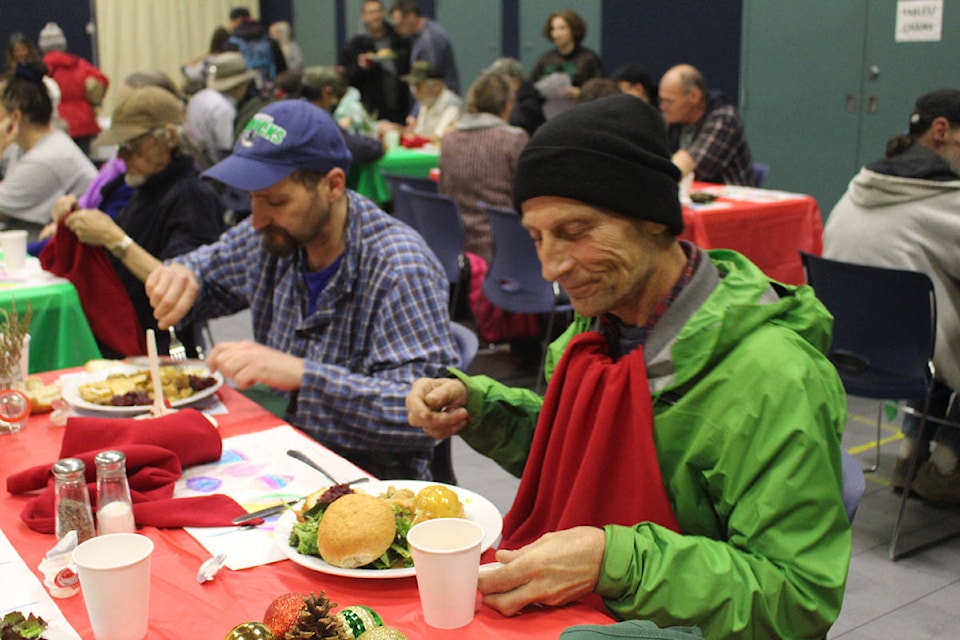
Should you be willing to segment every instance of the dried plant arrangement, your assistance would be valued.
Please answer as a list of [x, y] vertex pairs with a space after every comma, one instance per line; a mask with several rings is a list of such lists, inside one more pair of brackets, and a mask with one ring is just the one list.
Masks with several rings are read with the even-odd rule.
[[0, 306], [0, 384], [19, 381], [20, 375], [19, 367], [23, 343], [25, 338], [28, 334], [32, 315], [32, 306], [28, 301], [26, 314], [21, 317], [18, 313], [15, 300], [11, 298], [11, 307], [9, 311]]

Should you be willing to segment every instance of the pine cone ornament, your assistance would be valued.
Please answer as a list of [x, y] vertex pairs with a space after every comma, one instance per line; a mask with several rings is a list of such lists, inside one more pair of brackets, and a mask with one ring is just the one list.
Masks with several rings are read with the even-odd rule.
[[336, 604], [331, 602], [321, 591], [321, 595], [293, 593], [284, 594], [271, 603], [264, 616], [264, 622], [271, 630], [278, 640], [349, 640], [348, 636], [344, 635], [336, 618], [331, 614], [331, 610]]

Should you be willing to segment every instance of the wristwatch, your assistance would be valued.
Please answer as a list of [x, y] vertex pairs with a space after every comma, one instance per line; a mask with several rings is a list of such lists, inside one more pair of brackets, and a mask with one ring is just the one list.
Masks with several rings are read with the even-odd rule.
[[110, 253], [119, 260], [123, 259], [129, 247], [133, 244], [133, 240], [129, 235], [125, 235], [122, 239], [110, 247], [109, 248]]

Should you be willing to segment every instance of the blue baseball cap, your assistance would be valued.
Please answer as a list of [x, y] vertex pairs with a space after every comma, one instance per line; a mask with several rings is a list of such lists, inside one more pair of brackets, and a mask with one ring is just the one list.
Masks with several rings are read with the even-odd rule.
[[237, 140], [232, 154], [203, 173], [203, 177], [212, 178], [242, 191], [254, 191], [267, 188], [289, 176], [298, 169], [307, 169], [325, 173], [337, 167], [348, 173], [352, 158], [339, 127], [327, 112], [304, 100], [283, 100], [268, 105], [252, 117]]

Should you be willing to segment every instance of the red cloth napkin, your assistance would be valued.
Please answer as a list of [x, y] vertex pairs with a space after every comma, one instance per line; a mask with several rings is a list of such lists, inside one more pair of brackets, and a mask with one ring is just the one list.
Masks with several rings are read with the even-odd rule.
[[[229, 497], [219, 494], [189, 498], [173, 498], [174, 486], [184, 467], [218, 460], [222, 452], [222, 441], [216, 428], [198, 410], [186, 409], [162, 417], [145, 420], [90, 418], [69, 418], [59, 457], [77, 457], [84, 461], [92, 504], [96, 504], [96, 471], [94, 459], [98, 452], [108, 449], [121, 450], [126, 456], [126, 467], [134, 508], [135, 521], [141, 525], [168, 528], [190, 526], [229, 526], [232, 519], [247, 513], [242, 507]], [[20, 516], [32, 529], [46, 533], [55, 532], [54, 485], [51, 463], [34, 467], [11, 475], [7, 480], [8, 492], [15, 494], [42, 489], [41, 493], [30, 500]]]
[[654, 522], [675, 531], [679, 529], [662, 481], [653, 438], [653, 409], [641, 346], [615, 362], [609, 357], [607, 339], [599, 332], [588, 332], [575, 337], [570, 343], [549, 384], [533, 439], [531, 449], [513, 506], [504, 518], [501, 548], [514, 549], [533, 542], [545, 533], [582, 525], [601, 527], [607, 524], [633, 525], [640, 522]]
[[94, 335], [102, 344], [116, 352], [125, 355], [138, 355], [146, 353], [145, 332], [137, 316], [131, 301], [105, 250], [101, 247], [86, 245], [80, 242], [72, 231], [61, 221], [58, 225], [56, 234], [40, 253], [39, 259], [43, 269], [69, 280], [76, 288], [80, 302]]
[[405, 148], [413, 149], [420, 148], [432, 143], [431, 139], [417, 135], [404, 135], [401, 140], [400, 144]]

